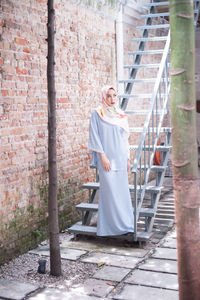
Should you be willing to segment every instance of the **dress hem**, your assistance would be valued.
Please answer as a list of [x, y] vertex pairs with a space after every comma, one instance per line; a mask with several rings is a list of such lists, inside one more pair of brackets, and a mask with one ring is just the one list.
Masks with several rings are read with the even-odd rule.
[[130, 230], [132, 231], [126, 231], [122, 233], [114, 234], [102, 234], [104, 235], [100, 234], [97, 234], [97, 236], [105, 237], [120, 236], [130, 233], [134, 233], [134, 230]]

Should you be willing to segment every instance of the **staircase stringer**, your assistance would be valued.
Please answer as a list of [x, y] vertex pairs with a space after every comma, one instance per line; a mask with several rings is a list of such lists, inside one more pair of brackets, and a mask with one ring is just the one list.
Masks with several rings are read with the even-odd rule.
[[[128, 82], [130, 83], [125, 84], [124, 89], [124, 93], [127, 95], [131, 94], [131, 93], [133, 86], [134, 83], [132, 82]], [[120, 106], [122, 110], [125, 110], [127, 106], [129, 99], [125, 97], [120, 101]], [[132, 68], [129, 73], [129, 79], [135, 79], [137, 74], [138, 70], [137, 68]], [[142, 54], [137, 54], [134, 59], [133, 61], [133, 65], [139, 65], [141, 61], [142, 57]], [[140, 41], [138, 44], [138, 50], [143, 51], [146, 43], [145, 41]], [[141, 34], [141, 38], [147, 38], [149, 34], [149, 29], [144, 29], [142, 33]], [[150, 17], [145, 20], [145, 25], [152, 25], [152, 18]], [[155, 6], [154, 8], [153, 6], [148, 8], [148, 14], [156, 12], [155, 11]]]
[[[131, 171], [134, 175], [134, 183], [135, 187], [134, 192], [134, 222], [135, 230], [134, 239], [137, 240], [137, 224], [142, 206], [146, 189], [148, 183], [149, 177], [153, 163], [153, 159], [155, 154], [156, 148], [160, 134], [161, 128], [166, 110], [168, 110], [169, 91], [170, 87], [169, 82], [168, 57], [170, 46], [170, 30], [168, 36], [164, 50], [158, 73], [154, 88], [152, 95], [150, 108], [143, 128], [143, 132], [141, 136], [140, 141], [136, 153]], [[159, 96], [163, 89], [162, 80], [165, 77], [165, 84], [164, 89], [165, 96], [161, 114], [160, 116], [159, 123], [154, 124], [154, 115], [158, 116], [157, 115], [158, 108], [156, 104], [158, 100]], [[141, 176], [142, 154], [145, 148], [149, 148], [147, 167], [147, 171], [144, 172], [143, 185], [141, 182]], [[137, 175], [139, 169], [139, 191], [137, 187], [138, 185], [138, 179]], [[151, 155], [149, 155], [150, 151], [150, 148], [153, 148]], [[150, 132], [150, 125], [152, 125], [152, 132]], [[151, 135], [151, 139], [147, 138]]]
[[[153, 217], [149, 219], [148, 225], [146, 229], [147, 232], [151, 232], [153, 228], [155, 218], [157, 210], [157, 207], [160, 199], [161, 191], [160, 192], [160, 193], [156, 195], [154, 202], [154, 207], [155, 213]], [[165, 166], [165, 171], [162, 172], [159, 183], [159, 186], [163, 186], [164, 176], [165, 178], [165, 173], [169, 157], [170, 153], [170, 151], [167, 151], [165, 157], [163, 164], [164, 168]], [[168, 138], [169, 144], [171, 144], [171, 135], [170, 133]]]

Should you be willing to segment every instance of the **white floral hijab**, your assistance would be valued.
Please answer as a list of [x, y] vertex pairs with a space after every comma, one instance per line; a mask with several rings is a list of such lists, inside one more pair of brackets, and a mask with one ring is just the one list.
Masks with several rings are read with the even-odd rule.
[[119, 107], [119, 106], [117, 102], [114, 106], [110, 106], [105, 102], [106, 96], [109, 90], [112, 89], [115, 91], [116, 91], [114, 87], [112, 86], [107, 86], [109, 85], [102, 87], [102, 104], [97, 107], [96, 110], [99, 115], [104, 121], [114, 125], [116, 125], [122, 128], [128, 133], [129, 133], [128, 117], [127, 116]]

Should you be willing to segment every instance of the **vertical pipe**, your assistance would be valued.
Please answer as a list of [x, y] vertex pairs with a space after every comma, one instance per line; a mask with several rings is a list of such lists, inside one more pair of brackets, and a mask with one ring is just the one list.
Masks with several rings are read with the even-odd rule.
[[123, 94], [124, 90], [124, 88], [123, 84], [120, 84], [119, 81], [124, 79], [124, 52], [123, 29], [123, 7], [121, 4], [120, 8], [120, 12], [119, 10], [118, 15], [116, 21], [116, 42], [117, 60], [117, 74], [118, 86], [118, 90], [119, 94]]
[[135, 186], [134, 193], [134, 200], [135, 198], [134, 205], [134, 240], [137, 241], [137, 169], [134, 173], [134, 188]]

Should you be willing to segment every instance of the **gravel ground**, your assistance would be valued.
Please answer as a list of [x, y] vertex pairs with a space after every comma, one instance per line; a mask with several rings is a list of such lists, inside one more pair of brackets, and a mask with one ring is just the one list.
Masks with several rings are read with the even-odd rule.
[[[41, 256], [34, 254], [30, 253], [26, 253], [12, 260], [6, 264], [0, 266], [0, 278], [11, 280], [15, 280], [35, 284], [41, 288], [46, 287], [50, 287], [54, 288], [57, 287], [62, 288], [69, 289], [83, 282], [94, 274], [98, 268], [97, 264], [88, 263], [84, 263], [79, 260], [73, 261], [62, 259], [62, 276], [57, 277], [50, 275], [50, 258], [46, 256]], [[98, 243], [115, 246], [132, 247], [138, 247], [138, 245], [135, 245], [126, 241], [115, 240], [105, 239], [98, 239]], [[38, 259], [44, 259], [47, 261], [46, 266], [46, 274], [40, 274], [37, 272], [38, 268]], [[143, 243], [143, 248], [149, 250], [154, 248], [157, 243], [163, 236], [157, 239], [156, 243], [151, 240], [144, 244]], [[64, 234], [60, 234], [60, 243], [64, 240], [68, 241], [73, 239], [72, 235]], [[89, 237], [82, 237], [77, 240], [90, 241], [91, 243], [95, 243], [95, 238]], [[45, 241], [40, 245], [47, 245], [49, 241]]]
[[[35, 254], [29, 253], [25, 253], [5, 264], [0, 267], [0, 278], [11, 280], [15, 280], [34, 284], [38, 285], [40, 288], [45, 287], [51, 287], [70, 288], [75, 286], [83, 282], [88, 278], [91, 277], [98, 268], [96, 264], [87, 263], [83, 263], [78, 260], [76, 261], [72, 261], [63, 259], [61, 260], [62, 270], [62, 276], [57, 277], [50, 275], [50, 258], [46, 256], [40, 256]], [[37, 272], [39, 264], [38, 263], [38, 259], [44, 259], [47, 261], [46, 266], [46, 274], [40, 274]], [[68, 238], [66, 235], [61, 234], [61, 240]], [[42, 245], [47, 244], [46, 240]]]
[[[0, 266], [0, 278], [11, 280], [15, 280], [34, 284], [41, 288], [46, 287], [57, 287], [62, 288], [69, 289], [77, 285], [82, 283], [94, 274], [98, 268], [97, 264], [87, 263], [83, 263], [79, 260], [73, 261], [62, 259], [62, 276], [56, 277], [50, 275], [50, 270], [49, 257], [45, 257], [39, 256], [35, 254], [29, 253], [21, 255], [17, 258], [12, 260], [6, 264]], [[152, 250], [156, 247], [167, 232], [170, 228], [166, 229], [162, 233], [154, 232], [153, 236], [147, 243], [142, 245], [142, 248]], [[98, 244], [101, 242], [107, 245], [129, 247], [138, 247], [139, 245], [134, 244], [124, 241], [108, 239], [102, 239], [98, 238]], [[46, 274], [40, 274], [37, 272], [38, 266], [38, 260], [43, 258], [47, 260], [46, 269]], [[60, 242], [73, 239], [73, 235], [67, 234], [67, 232], [60, 234]], [[85, 241], [89, 241], [92, 243], [96, 243], [95, 238], [87, 236], [89, 237], [81, 237], [81, 240]], [[40, 245], [46, 245], [49, 241], [45, 241]], [[162, 227], [160, 224], [160, 229]]]
[[46, 274], [40, 274], [37, 272], [39, 255], [36, 255], [27, 253], [22, 255], [6, 264], [0, 267], [0, 278], [11, 280], [15, 280], [23, 282], [27, 282], [38, 285], [41, 288], [45, 286], [48, 287], [57, 287], [70, 288], [84, 281], [94, 273], [98, 267], [96, 265], [78, 262], [71, 261], [62, 259], [62, 276], [57, 277], [50, 275], [49, 270], [50, 269], [49, 264], [49, 257], [44, 257], [47, 261], [46, 268], [47, 271]]

